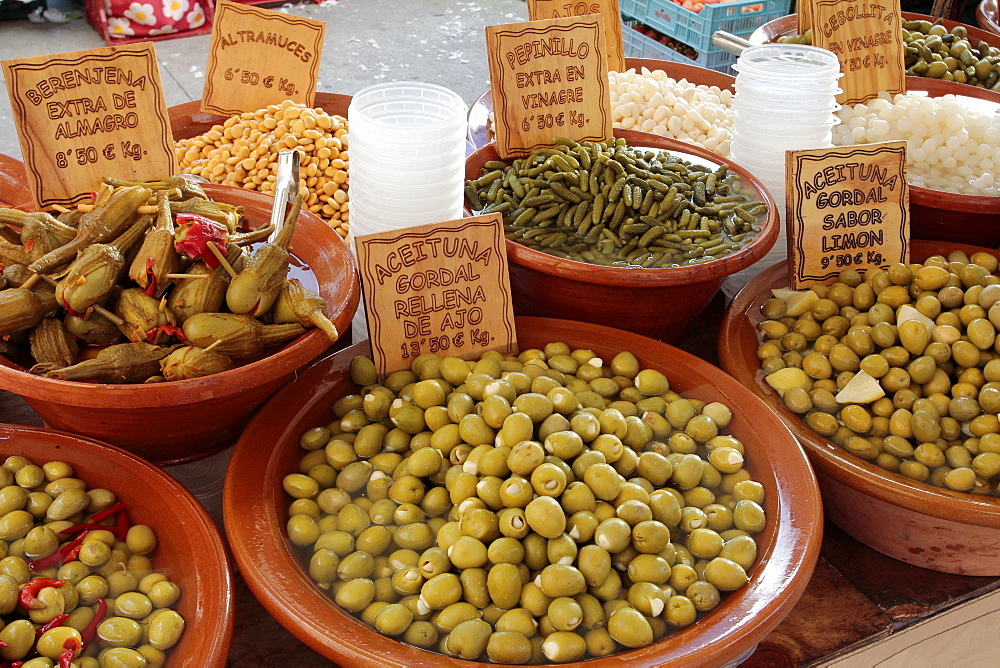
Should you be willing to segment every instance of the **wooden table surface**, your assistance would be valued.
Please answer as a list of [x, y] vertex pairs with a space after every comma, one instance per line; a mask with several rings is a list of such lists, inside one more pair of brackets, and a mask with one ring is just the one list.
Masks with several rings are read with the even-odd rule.
[[[884, 637], [943, 610], [1000, 588], [1000, 578], [958, 576], [930, 571], [899, 562], [866, 547], [826, 521], [820, 561], [806, 591], [790, 614], [741, 666], [755, 668], [776, 668], [809, 664]], [[235, 631], [228, 665], [243, 668], [307, 668], [333, 665], [293, 637], [264, 610], [237, 573], [235, 580]], [[713, 301], [681, 347], [717, 365], [715, 336], [724, 305], [721, 295]], [[41, 426], [41, 419], [17, 396], [0, 389], [0, 422]]]

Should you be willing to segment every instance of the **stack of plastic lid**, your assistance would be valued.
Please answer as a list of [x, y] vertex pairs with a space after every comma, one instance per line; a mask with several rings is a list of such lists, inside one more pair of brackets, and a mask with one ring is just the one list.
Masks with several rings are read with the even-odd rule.
[[[839, 121], [835, 113], [840, 108], [835, 99], [840, 92], [837, 81], [842, 75], [837, 57], [827, 49], [795, 44], [769, 44], [747, 48], [733, 67], [736, 71], [731, 158], [758, 178], [773, 197], [783, 220], [785, 212], [785, 151], [832, 147], [832, 129]], [[722, 287], [730, 297], [755, 274], [787, 257], [787, 242], [783, 225], [778, 241], [761, 261], [727, 279]]]
[[[360, 236], [456, 219], [462, 217], [467, 106], [459, 95], [446, 88], [428, 83], [404, 81], [379, 84], [365, 88], [353, 96], [348, 112], [349, 123], [351, 236]], [[355, 341], [366, 337], [365, 312], [360, 308], [354, 322]]]

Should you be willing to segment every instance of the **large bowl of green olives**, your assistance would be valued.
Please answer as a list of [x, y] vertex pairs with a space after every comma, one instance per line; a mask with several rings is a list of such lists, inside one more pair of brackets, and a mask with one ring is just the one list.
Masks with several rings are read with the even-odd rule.
[[475, 662], [650, 666], [731, 664], [750, 651], [794, 606], [811, 574], [820, 548], [821, 512], [814, 477], [788, 428], [732, 379], [702, 360], [650, 338], [597, 325], [532, 317], [517, 317], [519, 356], [486, 353], [476, 362], [425, 355], [377, 385], [366, 342], [325, 359], [279, 392], [252, 422], [234, 453], [224, 494], [224, 519], [233, 554], [253, 593], [278, 621], [311, 648], [344, 666], [474, 666]]
[[787, 286], [787, 267], [782, 263], [762, 273], [744, 288], [727, 311], [718, 339], [721, 366], [780, 415], [801, 441], [819, 477], [825, 511], [831, 520], [860, 541], [889, 556], [924, 568], [965, 575], [1000, 576], [1000, 500], [997, 489], [1000, 461], [993, 444], [1000, 446], [1000, 403], [992, 399], [999, 392], [995, 328], [989, 316], [999, 317], [989, 299], [998, 292], [997, 251], [959, 244], [913, 240], [909, 252], [912, 264], [866, 271], [863, 281], [857, 272], [845, 271], [836, 283], [798, 292], [781, 291]]
[[0, 536], [4, 557], [0, 562], [0, 642], [0, 657], [5, 665], [22, 662], [50, 666], [67, 664], [80, 667], [143, 666], [224, 668], [233, 633], [233, 596], [229, 559], [219, 531], [200, 503], [176, 480], [152, 464], [118, 448], [76, 435], [33, 427], [0, 424], [0, 495], [5, 513], [0, 523]]

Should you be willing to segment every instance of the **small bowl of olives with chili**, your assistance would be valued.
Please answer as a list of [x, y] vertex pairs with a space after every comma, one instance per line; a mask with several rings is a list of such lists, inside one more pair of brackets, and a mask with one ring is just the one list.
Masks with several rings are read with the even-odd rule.
[[233, 632], [233, 598], [229, 559], [218, 530], [200, 503], [167, 473], [128, 452], [84, 437], [35, 427], [0, 425], [0, 546], [4, 556], [0, 561], [0, 659], [20, 664], [96, 668], [115, 666], [188, 666], [224, 668]]

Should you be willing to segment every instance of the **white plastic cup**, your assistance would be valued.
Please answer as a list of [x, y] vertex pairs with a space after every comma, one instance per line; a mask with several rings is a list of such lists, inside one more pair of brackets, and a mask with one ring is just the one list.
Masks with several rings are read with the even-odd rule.
[[773, 43], [749, 47], [744, 50], [733, 67], [739, 73], [754, 76], [779, 77], [794, 82], [812, 79], [814, 81], [825, 78], [838, 78], [842, 76], [837, 56], [829, 50], [809, 45]]
[[433, 84], [413, 81], [378, 83], [358, 91], [352, 98], [348, 112], [351, 123], [351, 133], [371, 137], [376, 141], [387, 144], [393, 143], [433, 145], [436, 141], [449, 139], [457, 135], [464, 140], [467, 111], [467, 106], [460, 96], [447, 88]]

